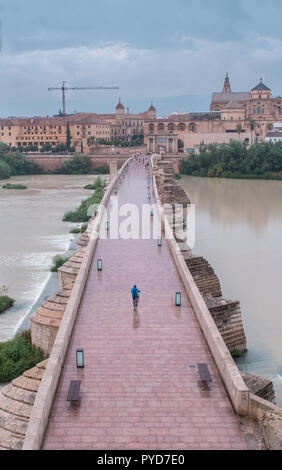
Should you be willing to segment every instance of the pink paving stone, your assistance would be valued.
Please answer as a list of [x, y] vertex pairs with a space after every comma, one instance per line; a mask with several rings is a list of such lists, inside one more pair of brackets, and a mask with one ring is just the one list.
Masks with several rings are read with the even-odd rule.
[[[87, 281], [58, 388], [43, 448], [48, 449], [194, 449], [232, 448], [247, 449], [239, 424], [200, 329], [165, 240], [161, 249], [157, 247], [157, 240], [119, 240], [99, 240]], [[119, 204], [134, 203], [140, 208], [142, 204], [147, 204], [147, 177], [142, 165], [130, 169], [118, 192]], [[81, 402], [79, 410], [72, 410], [66, 401], [70, 380], [81, 379]], [[190, 365], [196, 366], [198, 362], [207, 362], [213, 378], [212, 389], [209, 393], [202, 389], [197, 369], [190, 369]], [[135, 282], [142, 291], [138, 313], [133, 313], [130, 289]], [[85, 350], [85, 369], [78, 374], [75, 362], [75, 352], [78, 347]], [[175, 291], [182, 291], [182, 308], [174, 307]], [[99, 277], [96, 268], [98, 258], [103, 258], [103, 271]]]

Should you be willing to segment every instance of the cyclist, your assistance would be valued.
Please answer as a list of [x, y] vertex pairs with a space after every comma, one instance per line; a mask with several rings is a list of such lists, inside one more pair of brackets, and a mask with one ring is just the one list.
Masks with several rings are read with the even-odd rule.
[[134, 309], [137, 308], [138, 303], [139, 299], [139, 295], [141, 291], [138, 289], [136, 285], [135, 284], [131, 290], [132, 297], [133, 301]]

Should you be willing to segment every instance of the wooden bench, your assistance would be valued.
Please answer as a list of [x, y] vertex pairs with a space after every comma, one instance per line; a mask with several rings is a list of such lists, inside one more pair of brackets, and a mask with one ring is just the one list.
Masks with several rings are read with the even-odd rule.
[[79, 398], [80, 388], [81, 381], [71, 381], [69, 387], [67, 401], [70, 402], [72, 403], [70, 404], [75, 404], [79, 402]]
[[198, 368], [201, 379], [205, 384], [208, 388], [210, 388], [209, 385], [212, 381], [212, 380], [207, 364], [198, 364]]

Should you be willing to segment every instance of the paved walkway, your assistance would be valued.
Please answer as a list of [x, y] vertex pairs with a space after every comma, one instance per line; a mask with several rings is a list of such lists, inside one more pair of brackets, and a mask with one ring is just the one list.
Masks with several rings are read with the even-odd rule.
[[[43, 447], [45, 449], [168, 449], [246, 449], [245, 443], [238, 419], [234, 413], [216, 368], [184, 290], [166, 242], [159, 248], [156, 240], [99, 240], [60, 381]], [[119, 192], [119, 203], [131, 202], [140, 205], [147, 202], [147, 176], [141, 164], [130, 170], [130, 177], [126, 177]], [[70, 380], [81, 379], [81, 406], [76, 410], [71, 409], [66, 400]], [[199, 362], [207, 362], [213, 378], [212, 391], [203, 390], [196, 367]], [[138, 314], [133, 312], [130, 290], [134, 282], [142, 291]], [[77, 371], [75, 361], [75, 350], [80, 347], [84, 348], [86, 365], [84, 371]], [[175, 291], [183, 291], [181, 309], [175, 307]], [[96, 269], [97, 258], [103, 258], [103, 272], [99, 276]]]

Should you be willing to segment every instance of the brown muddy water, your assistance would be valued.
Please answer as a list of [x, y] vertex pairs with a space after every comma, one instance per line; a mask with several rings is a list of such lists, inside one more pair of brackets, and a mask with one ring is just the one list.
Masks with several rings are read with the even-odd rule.
[[75, 235], [69, 233], [72, 228], [81, 225], [62, 222], [62, 217], [66, 211], [75, 209], [81, 201], [91, 195], [91, 191], [83, 189], [85, 185], [94, 181], [97, 176], [89, 175], [74, 176], [62, 175], [37, 175], [31, 176], [12, 177], [8, 182], [12, 184], [16, 183], [26, 185], [28, 190], [5, 190], [1, 188], [7, 181], [0, 180], [0, 287], [4, 285], [9, 287], [8, 295], [16, 300], [15, 305], [10, 309], [0, 315], [0, 342], [9, 339], [13, 336], [33, 305], [49, 279], [53, 258], [66, 252]]
[[248, 354], [236, 361], [239, 368], [247, 372], [254, 372], [273, 381], [278, 405], [282, 406], [282, 181], [238, 180], [203, 178], [183, 176], [180, 183], [190, 197], [191, 201], [196, 204], [196, 243], [192, 253], [204, 256], [214, 268], [221, 282], [224, 298], [241, 300], [242, 317], [247, 338]]

